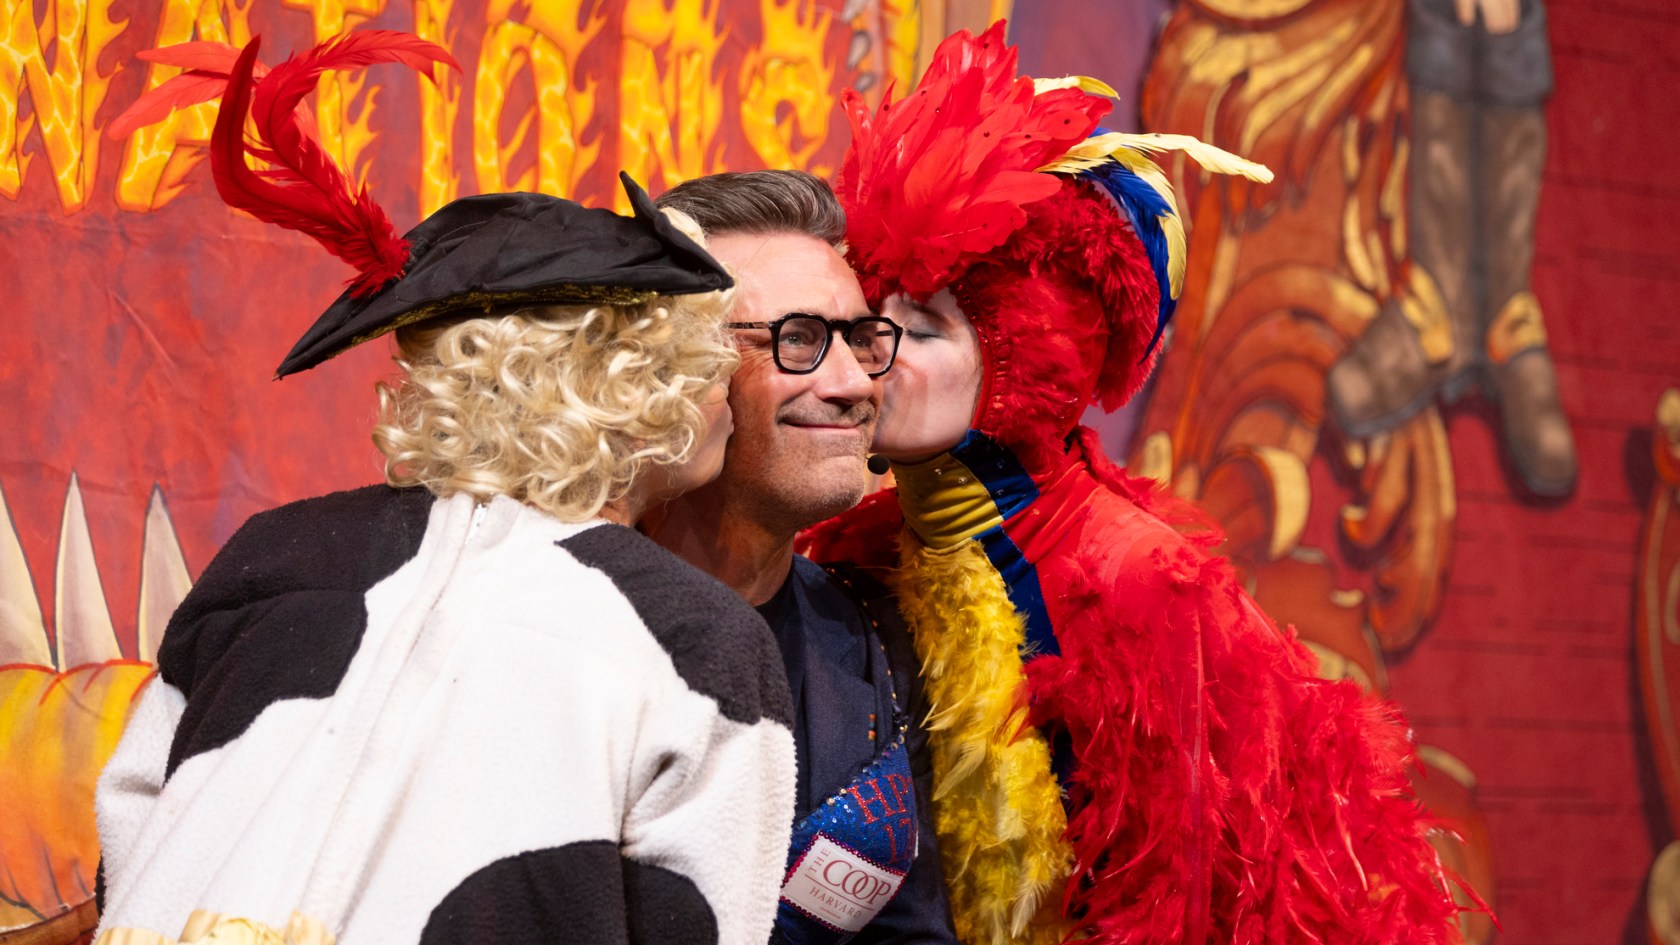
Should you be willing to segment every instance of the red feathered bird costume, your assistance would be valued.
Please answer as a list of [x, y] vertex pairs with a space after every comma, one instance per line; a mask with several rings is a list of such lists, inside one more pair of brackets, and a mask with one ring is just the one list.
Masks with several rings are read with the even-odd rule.
[[850, 258], [872, 303], [902, 292], [920, 301], [948, 287], [980, 335], [984, 377], [971, 431], [953, 450], [926, 462], [894, 467], [900, 487], [813, 531], [807, 544], [813, 558], [890, 567], [929, 687], [936, 821], [959, 934], [969, 944], [1081, 939], [1105, 943], [1444, 943], [1458, 940], [1454, 897], [1426, 836], [1431, 827], [1409, 793], [1410, 735], [1392, 708], [1351, 683], [1319, 680], [1311, 654], [1256, 607], [1225, 560], [1208, 553], [1218, 536], [1147, 483], [1118, 471], [1077, 418], [1094, 401], [1113, 407], [1141, 386], [1182, 273], [1183, 240], [1164, 180], [1144, 152], [1179, 147], [1210, 168], [1264, 178], [1263, 170], [1185, 138], [1091, 134], [1108, 105], [1088, 80], [1038, 84], [1019, 76], [999, 24], [977, 39], [964, 32], [944, 42], [917, 90], [871, 114], [854, 95], [847, 103], [855, 137], [837, 189], [849, 215]]

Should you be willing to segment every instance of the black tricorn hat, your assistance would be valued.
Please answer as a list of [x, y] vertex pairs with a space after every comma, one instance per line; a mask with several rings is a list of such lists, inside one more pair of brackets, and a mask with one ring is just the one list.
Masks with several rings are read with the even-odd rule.
[[277, 378], [309, 369], [350, 348], [409, 324], [457, 314], [484, 313], [530, 304], [638, 304], [659, 295], [704, 293], [730, 288], [734, 282], [724, 268], [655, 208], [645, 191], [623, 172], [619, 176], [634, 209], [631, 217], [546, 195], [527, 193], [488, 194], [458, 199], [441, 208], [405, 235], [411, 247], [403, 275], [370, 294], [355, 298], [347, 289], [317, 320], [292, 349], [275, 373]]

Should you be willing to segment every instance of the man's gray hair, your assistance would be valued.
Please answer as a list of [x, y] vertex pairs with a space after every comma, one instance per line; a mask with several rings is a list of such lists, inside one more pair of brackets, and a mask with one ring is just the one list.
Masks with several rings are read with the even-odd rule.
[[731, 234], [797, 233], [813, 237], [841, 249], [846, 229], [845, 213], [827, 182], [811, 174], [796, 170], [763, 170], [759, 171], [718, 173], [686, 181], [664, 192], [654, 201], [658, 207], [680, 210], [692, 217], [709, 237]]

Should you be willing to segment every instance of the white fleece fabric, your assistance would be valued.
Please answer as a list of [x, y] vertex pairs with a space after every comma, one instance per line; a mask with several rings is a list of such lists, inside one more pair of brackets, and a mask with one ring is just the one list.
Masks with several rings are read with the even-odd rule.
[[[168, 661], [142, 697], [98, 787], [97, 808], [106, 896], [100, 930], [136, 927], [176, 936], [194, 910], [205, 909], [283, 927], [295, 909], [322, 923], [344, 945], [474, 940], [506, 921], [525, 921], [533, 941], [700, 940], [759, 945], [771, 931], [793, 814], [795, 761], [785, 704], [729, 712], [694, 670], [693, 649], [717, 645], [743, 653], [738, 635], [769, 631], [757, 626], [711, 626], [706, 606], [650, 627], [644, 592], [657, 595], [659, 581], [708, 579], [671, 557], [628, 577], [567, 551], [587, 531], [589, 544], [648, 558], [640, 535], [607, 523], [566, 524], [506, 498], [481, 507], [460, 496], [431, 503], [417, 553], [364, 592], [366, 628], [336, 688], [326, 697], [279, 698], [262, 706], [237, 738], [190, 753], [182, 719], [197, 694], [173, 685]], [[213, 690], [218, 670], [199, 653], [192, 689]], [[757, 678], [780, 679], [780, 664], [735, 668]], [[776, 660], [774, 641], [745, 650]], [[316, 516], [294, 514], [285, 524], [293, 532]], [[172, 748], [184, 757], [165, 777]], [[266, 632], [260, 615], [249, 632]]]

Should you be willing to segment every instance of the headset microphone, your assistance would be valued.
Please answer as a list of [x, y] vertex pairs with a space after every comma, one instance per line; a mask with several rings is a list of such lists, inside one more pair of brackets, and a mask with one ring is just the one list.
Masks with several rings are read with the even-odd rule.
[[867, 463], [867, 467], [870, 473], [878, 476], [883, 475], [889, 471], [890, 467], [890, 463], [888, 459], [883, 456], [876, 454], [868, 457]]

